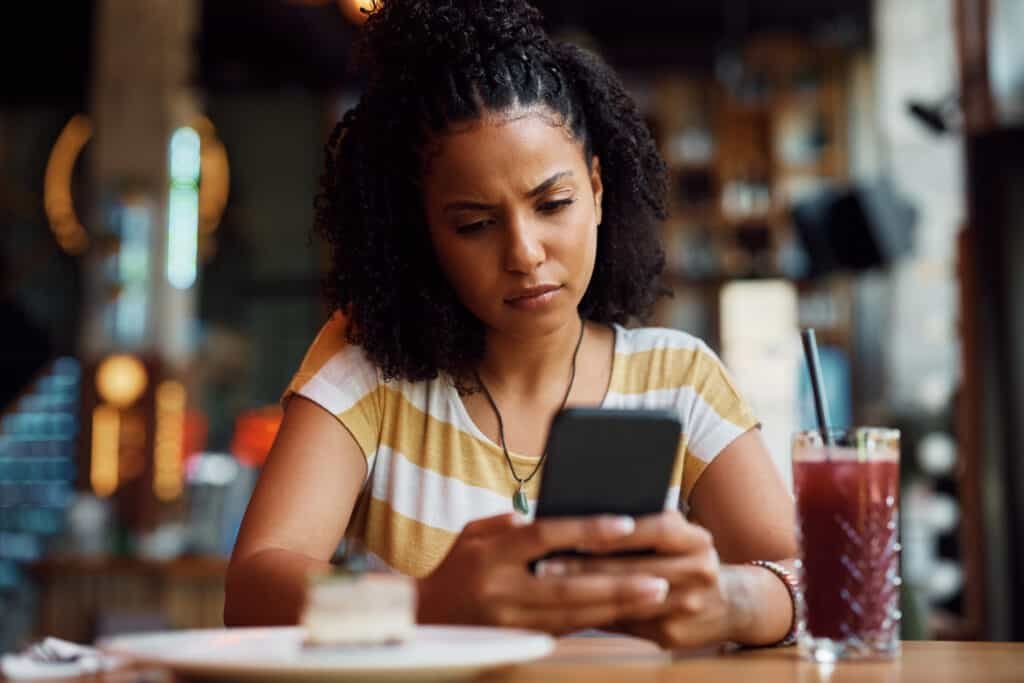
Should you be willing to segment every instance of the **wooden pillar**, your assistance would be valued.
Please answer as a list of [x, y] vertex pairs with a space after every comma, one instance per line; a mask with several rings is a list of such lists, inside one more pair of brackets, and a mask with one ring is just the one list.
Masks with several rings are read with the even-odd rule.
[[[116, 353], [129, 354], [142, 362], [147, 380], [144, 394], [129, 405], [115, 406], [119, 414], [117, 437], [109, 452], [118, 452], [117, 502], [122, 522], [134, 530], [148, 530], [158, 524], [174, 498], [175, 461], [166, 457], [169, 442], [180, 438], [184, 415], [186, 373], [193, 346], [196, 283], [168, 275], [172, 260], [187, 261], [189, 240], [197, 239], [186, 230], [174, 234], [176, 209], [172, 197], [172, 136], [194, 121], [198, 108], [190, 84], [198, 9], [197, 0], [97, 0], [95, 15], [93, 73], [90, 110], [93, 132], [88, 148], [91, 208], [87, 225], [96, 245], [87, 256], [81, 354], [85, 371], [84, 445], [92, 460], [96, 453], [90, 431], [93, 409], [110, 401], [96, 391], [93, 375], [104, 360]], [[187, 134], [178, 165], [193, 168], [198, 180], [198, 137]], [[193, 165], [190, 150], [196, 153]]]

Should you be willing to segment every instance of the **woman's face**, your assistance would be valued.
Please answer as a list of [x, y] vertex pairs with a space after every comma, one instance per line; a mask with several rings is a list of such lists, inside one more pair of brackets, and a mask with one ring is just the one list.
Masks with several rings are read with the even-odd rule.
[[434, 249], [441, 267], [463, 304], [491, 330], [519, 337], [548, 333], [576, 317], [576, 309], [588, 286], [594, 268], [602, 191], [599, 162], [595, 156], [588, 169], [581, 143], [545, 109], [528, 109], [488, 116], [444, 134], [429, 157], [423, 184], [426, 216]]

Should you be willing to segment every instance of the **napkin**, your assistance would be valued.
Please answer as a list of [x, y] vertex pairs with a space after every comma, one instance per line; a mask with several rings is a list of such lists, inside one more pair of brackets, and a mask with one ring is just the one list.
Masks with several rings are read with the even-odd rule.
[[55, 638], [49, 637], [30, 646], [20, 653], [4, 655], [0, 660], [0, 671], [7, 680], [23, 680], [39, 678], [56, 678], [81, 676], [114, 669], [125, 663], [122, 658], [104, 653], [98, 649]]

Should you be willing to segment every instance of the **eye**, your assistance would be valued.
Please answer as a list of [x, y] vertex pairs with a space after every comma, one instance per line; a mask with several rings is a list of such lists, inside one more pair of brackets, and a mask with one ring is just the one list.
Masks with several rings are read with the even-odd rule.
[[456, 227], [456, 233], [460, 235], [467, 235], [476, 233], [484, 229], [490, 222], [489, 220], [482, 220]]
[[574, 203], [575, 199], [573, 198], [565, 198], [567, 199], [562, 199], [544, 202], [539, 205], [538, 209], [540, 212], [549, 214], [557, 212], [565, 208]]

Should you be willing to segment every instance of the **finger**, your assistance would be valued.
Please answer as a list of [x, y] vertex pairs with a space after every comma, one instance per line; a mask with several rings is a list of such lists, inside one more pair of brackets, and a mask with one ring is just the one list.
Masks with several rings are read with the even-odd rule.
[[667, 579], [651, 576], [593, 576], [542, 578], [531, 577], [518, 594], [506, 591], [492, 597], [497, 600], [505, 600], [534, 607], [573, 607], [607, 603], [626, 605], [638, 602], [662, 603], [666, 598], [670, 587]]
[[468, 523], [463, 529], [462, 535], [466, 537], [477, 537], [490, 535], [529, 525], [529, 520], [518, 513], [506, 513], [474, 520]]
[[636, 527], [636, 521], [631, 517], [601, 515], [597, 516], [538, 519], [531, 524], [512, 530], [502, 542], [502, 546], [507, 558], [526, 562], [543, 556], [553, 551], [571, 549], [586, 545], [605, 545], [632, 534]]
[[709, 586], [716, 580], [718, 571], [716, 556], [711, 552], [706, 551], [698, 554], [671, 556], [656, 556], [640, 558], [621, 558], [604, 556], [581, 558], [551, 558], [538, 564], [538, 575], [574, 577], [592, 575], [614, 577], [640, 575], [663, 577], [669, 581], [673, 587], [690, 586]]
[[585, 550], [599, 554], [625, 551], [650, 549], [660, 554], [677, 555], [698, 552], [714, 545], [710, 533], [701, 526], [688, 522], [680, 512], [673, 510], [638, 518], [633, 533], [613, 538], [605, 537], [583, 546]]

